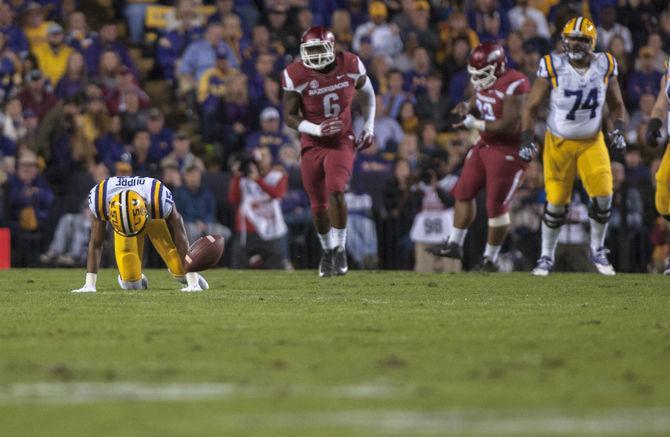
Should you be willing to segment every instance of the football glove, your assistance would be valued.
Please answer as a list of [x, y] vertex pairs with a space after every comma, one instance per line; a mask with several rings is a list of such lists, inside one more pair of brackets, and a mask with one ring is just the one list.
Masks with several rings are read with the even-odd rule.
[[620, 119], [614, 122], [614, 129], [609, 132], [610, 142], [612, 148], [619, 151], [624, 151], [626, 148], [626, 142], [624, 134], [624, 128], [623, 123]]
[[343, 128], [343, 123], [341, 119], [335, 117], [324, 120], [320, 125], [321, 136], [326, 137], [333, 136], [338, 134], [342, 132]]
[[652, 118], [648, 124], [647, 130], [645, 138], [645, 143], [650, 147], [654, 148], [658, 147], [660, 140], [662, 136], [661, 130], [663, 122], [658, 118]]
[[360, 135], [356, 142], [356, 148], [358, 151], [362, 151], [370, 147], [374, 143], [375, 138], [373, 133], [365, 130], [363, 130]]
[[533, 142], [533, 134], [532, 130], [528, 129], [522, 133], [522, 140], [520, 148], [518, 154], [520, 159], [525, 162], [530, 162], [535, 154], [537, 153], [538, 149], [537, 145]]

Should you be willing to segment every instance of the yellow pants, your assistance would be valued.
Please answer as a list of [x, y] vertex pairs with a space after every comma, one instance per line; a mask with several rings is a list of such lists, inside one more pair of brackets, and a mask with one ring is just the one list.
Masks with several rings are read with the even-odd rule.
[[556, 136], [547, 131], [545, 135], [543, 158], [545, 186], [548, 202], [555, 205], [565, 205], [570, 203], [575, 176], [578, 174], [590, 198], [591, 197], [612, 195], [613, 190], [612, 185], [611, 163], [602, 132], [592, 139], [569, 140]]
[[132, 237], [126, 237], [122, 236], [117, 233], [114, 234], [115, 256], [121, 279], [125, 281], [136, 281], [141, 279], [142, 269], [142, 258], [144, 247], [145, 236], [148, 236], [152, 244], [159, 254], [167, 266], [171, 274], [176, 277], [184, 276], [185, 272], [181, 260], [166, 224], [165, 220], [159, 219], [153, 219], [148, 222], [145, 229], [139, 235]]
[[670, 144], [666, 148], [666, 149], [659, 168], [655, 176], [657, 184], [655, 199], [656, 208], [660, 215], [668, 217], [670, 214]]

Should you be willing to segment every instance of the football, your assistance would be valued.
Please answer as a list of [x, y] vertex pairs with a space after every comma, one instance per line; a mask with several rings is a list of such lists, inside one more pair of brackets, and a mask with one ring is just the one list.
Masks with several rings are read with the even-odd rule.
[[190, 246], [185, 259], [185, 268], [187, 272], [197, 272], [209, 269], [216, 266], [223, 254], [225, 243], [224, 238], [219, 235], [207, 235], [198, 239]]

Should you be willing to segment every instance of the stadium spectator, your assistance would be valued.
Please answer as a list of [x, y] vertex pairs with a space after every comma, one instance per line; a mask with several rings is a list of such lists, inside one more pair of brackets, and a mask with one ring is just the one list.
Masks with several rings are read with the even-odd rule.
[[[282, 117], [281, 110], [282, 108], [280, 92], [280, 83], [274, 76], [265, 76], [263, 82], [263, 94], [253, 102], [254, 121], [260, 121], [260, 114], [264, 108], [273, 107], [279, 111], [280, 121], [282, 121]], [[254, 130], [259, 128], [259, 124], [255, 124], [253, 125]]]
[[97, 153], [96, 159], [107, 167], [110, 174], [114, 174], [116, 163], [120, 161], [125, 148], [124, 143], [121, 137], [121, 126], [122, 124], [120, 115], [112, 115], [109, 120], [108, 126], [107, 130], [100, 135], [95, 141]]
[[625, 26], [616, 22], [616, 8], [613, 6], [607, 6], [600, 11], [600, 23], [597, 29], [598, 35], [598, 42], [601, 47], [609, 47], [611, 41], [614, 36], [618, 36], [623, 39], [625, 53], [630, 54], [633, 50], [633, 42], [630, 30]]
[[449, 98], [442, 93], [442, 77], [438, 72], [434, 72], [426, 79], [426, 92], [417, 97], [416, 111], [419, 119], [425, 122], [429, 121], [435, 123], [439, 130], [446, 130], [449, 126]]
[[524, 60], [524, 56], [523, 45], [524, 41], [521, 32], [514, 31], [509, 33], [505, 43], [505, 47], [507, 58], [507, 64], [508, 68], [519, 69], [521, 68]]
[[127, 21], [129, 33], [129, 39], [132, 44], [137, 45], [141, 45], [144, 41], [144, 25], [147, 7], [151, 4], [156, 3], [156, 0], [126, 0], [125, 3], [123, 14]]
[[41, 71], [34, 69], [27, 74], [25, 80], [25, 84], [18, 94], [18, 96], [24, 110], [32, 110], [38, 117], [41, 120], [52, 107], [56, 104], [57, 100], [53, 93], [51, 92]]
[[407, 100], [401, 105], [400, 110], [398, 116], [398, 122], [402, 129], [405, 134], [410, 134], [415, 135], [419, 133], [420, 125], [419, 117], [417, 116], [415, 106], [411, 101]]
[[660, 15], [660, 25], [659, 34], [663, 42], [663, 49], [666, 53], [670, 53], [670, 8], [666, 8]]
[[195, 89], [199, 81], [206, 71], [216, 66], [218, 57], [217, 54], [225, 53], [227, 59], [230, 67], [237, 67], [237, 61], [230, 48], [223, 42], [224, 30], [220, 23], [212, 23], [208, 25], [203, 38], [188, 45], [178, 65], [177, 71], [181, 92], [184, 93]]
[[463, 38], [468, 46], [468, 50], [475, 47], [479, 44], [479, 38], [476, 32], [470, 28], [466, 16], [462, 12], [454, 11], [449, 14], [446, 22], [441, 22], [439, 30], [439, 35], [441, 46], [436, 56], [437, 62], [446, 66], [445, 60], [454, 48], [454, 43], [457, 38]]
[[67, 213], [61, 216], [56, 227], [53, 238], [49, 246], [48, 250], [39, 257], [40, 262], [45, 265], [53, 265], [64, 267], [84, 266], [86, 261], [87, 250], [90, 234], [90, 230], [92, 215], [86, 201], [81, 206], [79, 213]]
[[[26, 134], [26, 128], [24, 124], [23, 110], [20, 99], [15, 98], [10, 98], [5, 103], [3, 109], [0, 113], [0, 131], [4, 147], [5, 141], [9, 141], [15, 144], [15, 143], [23, 138]], [[15, 154], [13, 153], [7, 153], [4, 149], [2, 155]]]
[[627, 93], [629, 106], [633, 108], [637, 108], [641, 94], [648, 94], [657, 95], [659, 88], [661, 79], [663, 75], [660, 71], [656, 70], [654, 64], [653, 52], [650, 47], [646, 46], [640, 49], [638, 60], [639, 66], [629, 74], [627, 82]]
[[201, 27], [205, 25], [206, 17], [196, 8], [197, 2], [190, 0], [177, 0], [175, 3], [175, 7], [167, 12], [165, 16], [165, 26], [164, 30], [168, 32], [179, 29], [192, 29]]
[[368, 269], [376, 269], [379, 264], [377, 230], [375, 221], [373, 217], [373, 201], [371, 196], [367, 193], [356, 193], [348, 191], [345, 195], [345, 201], [347, 205], [348, 212], [347, 221], [347, 231], [346, 249], [349, 256], [359, 268]]
[[447, 94], [450, 100], [450, 106], [453, 106], [462, 100], [465, 94], [465, 90], [469, 88], [469, 76], [467, 72], [467, 66], [470, 48], [467, 38], [459, 37], [454, 40], [452, 52], [445, 62], [444, 75], [444, 83], [447, 84]]
[[183, 131], [177, 131], [173, 137], [172, 152], [162, 159], [161, 166], [169, 164], [173, 164], [180, 172], [184, 172], [188, 168], [196, 166], [203, 171], [205, 170], [205, 166], [201, 158], [197, 157], [191, 150], [191, 140], [187, 133]]
[[42, 250], [42, 233], [48, 224], [49, 211], [54, 198], [52, 191], [43, 177], [39, 174], [37, 157], [32, 152], [25, 152], [18, 158], [16, 174], [9, 177], [7, 183], [7, 206], [10, 228], [13, 236], [12, 240], [13, 258], [14, 265], [25, 266], [34, 264], [38, 255]]
[[145, 177], [153, 177], [158, 175], [159, 167], [158, 161], [152, 159], [149, 154], [151, 141], [149, 132], [145, 130], [136, 130], [131, 144], [132, 164], [132, 168], [133, 174]]
[[288, 179], [283, 170], [272, 167], [272, 158], [270, 150], [266, 147], [255, 150], [256, 159], [244, 159], [235, 163], [229, 194], [229, 202], [237, 208], [235, 224], [235, 236], [233, 245], [232, 268], [244, 268], [250, 265], [261, 265], [265, 268], [280, 269], [285, 267], [285, 254], [283, 238], [288, 230], [281, 211], [280, 200], [286, 195]]
[[413, 208], [410, 193], [410, 188], [412, 184], [412, 173], [408, 161], [401, 159], [396, 159], [394, 166], [393, 177], [387, 181], [384, 193], [384, 214], [386, 218], [383, 225], [385, 231], [382, 246], [387, 249], [380, 255], [385, 258], [385, 267], [393, 269], [408, 269], [412, 267], [410, 263], [413, 250], [413, 244], [409, 238], [409, 234], [413, 220]]
[[546, 17], [541, 11], [531, 6], [528, 0], [516, 0], [516, 6], [509, 10], [507, 14], [511, 30], [515, 31], [519, 31], [522, 27], [525, 21], [529, 19], [534, 21], [538, 36], [549, 40], [551, 37]]
[[187, 46], [196, 41], [202, 38], [203, 31], [202, 27], [189, 27], [190, 20], [183, 23], [184, 25], [169, 31], [159, 38], [156, 50], [156, 61], [164, 78], [174, 83], [177, 63], [179, 58], [182, 54]]
[[254, 2], [248, 1], [220, 0], [215, 0], [214, 3], [216, 10], [208, 19], [208, 23], [217, 22], [222, 22], [227, 15], [235, 13], [241, 18], [245, 35], [250, 35], [259, 18], [259, 12], [256, 8]]
[[28, 41], [21, 27], [17, 25], [18, 22], [16, 14], [7, 2], [2, 2], [0, 5], [0, 32], [4, 35], [6, 47], [7, 47], [15, 54], [22, 59], [28, 55], [29, 49]]
[[507, 15], [504, 11], [498, 4], [497, 0], [476, 0], [472, 9], [468, 10], [468, 19], [470, 27], [474, 30], [482, 41], [497, 41], [505, 38], [511, 29]]
[[55, 90], [55, 94], [60, 99], [84, 92], [89, 80], [87, 73], [83, 55], [77, 51], [72, 51], [69, 56], [64, 73], [57, 83]]
[[115, 53], [118, 57], [120, 64], [127, 66], [135, 77], [138, 76], [134, 63], [125, 44], [119, 37], [117, 23], [113, 22], [107, 22], [102, 25], [98, 34], [93, 37], [91, 43], [85, 51], [84, 55], [89, 74], [95, 75], [99, 72], [99, 68], [102, 64], [101, 59], [104, 53], [110, 51]]
[[628, 75], [630, 68], [629, 56], [625, 53], [625, 43], [622, 37], [618, 35], [614, 35], [610, 40], [609, 44], [606, 50], [614, 57], [617, 62], [617, 66], [619, 71], [620, 76], [624, 77], [624, 79]]
[[226, 121], [224, 112], [225, 108], [225, 102], [231, 91], [233, 77], [239, 74], [239, 71], [230, 67], [229, 54], [229, 49], [224, 46], [219, 46], [216, 51], [216, 64], [204, 72], [198, 83], [197, 100], [201, 117], [201, 128], [204, 140], [209, 142], [220, 141], [224, 133], [224, 129]]
[[657, 32], [653, 32], [648, 35], [647, 45], [651, 50], [653, 61], [654, 68], [658, 71], [662, 72], [665, 71], [665, 64], [669, 57], [668, 53], [663, 51], [663, 41], [661, 35]]
[[231, 230], [216, 221], [216, 214], [217, 210], [216, 203], [213, 193], [202, 185], [202, 176], [203, 170], [197, 165], [193, 164], [185, 169], [183, 176], [183, 185], [175, 190], [174, 195], [175, 202], [183, 218], [189, 242], [193, 242], [202, 236], [207, 235], [221, 235], [227, 240], [231, 237]]
[[242, 60], [242, 54], [249, 42], [244, 36], [244, 34], [240, 18], [234, 14], [230, 14], [225, 16], [222, 22], [223, 28], [224, 29], [223, 38], [224, 43], [231, 49], [231, 53], [235, 59], [234, 65], [239, 66]]
[[351, 17], [350, 13], [344, 9], [339, 9], [333, 12], [331, 22], [331, 29], [339, 46], [339, 49], [344, 50], [350, 50], [353, 39], [353, 34], [352, 30]]
[[165, 126], [165, 119], [162, 112], [157, 108], [151, 108], [148, 113], [148, 118], [146, 128], [150, 135], [151, 139], [149, 154], [152, 161], [160, 161], [172, 151], [172, 144], [174, 133], [171, 129]]
[[93, 42], [92, 36], [84, 13], [80, 11], [76, 11], [67, 16], [67, 25], [65, 42], [76, 51], [82, 52], [88, 48]]
[[361, 39], [366, 36], [370, 38], [375, 54], [393, 57], [397, 55], [402, 51], [403, 45], [397, 24], [387, 24], [388, 12], [386, 4], [381, 1], [372, 1], [369, 6], [370, 21], [357, 27], [355, 31], [352, 43], [352, 47], [354, 51], [360, 50]]
[[286, 145], [290, 145], [290, 140], [286, 135], [281, 132], [280, 117], [279, 111], [273, 107], [267, 107], [262, 110], [259, 117], [260, 125], [260, 130], [253, 132], [246, 136], [245, 145], [245, 149], [249, 152], [258, 147], [268, 147], [275, 161], [278, 158], [279, 152], [282, 147]]
[[432, 63], [428, 51], [422, 47], [417, 47], [413, 53], [412, 66], [410, 71], [406, 75], [406, 83], [410, 92], [415, 95], [418, 96], [425, 93], [427, 79], [431, 71]]
[[23, 31], [29, 43], [30, 50], [33, 50], [40, 45], [47, 43], [47, 35], [49, 26], [54, 22], [45, 20], [45, 10], [40, 4], [34, 1], [30, 1], [27, 5], [23, 12], [24, 16], [23, 20], [24, 24]]
[[395, 119], [399, 116], [401, 107], [406, 101], [415, 102], [415, 97], [404, 90], [404, 78], [401, 72], [397, 70], [392, 70], [387, 73], [388, 91], [383, 94], [383, 106], [387, 114]]
[[273, 54], [267, 53], [257, 55], [254, 65], [254, 70], [248, 76], [248, 85], [249, 97], [252, 101], [256, 101], [261, 98], [264, 94], [265, 79], [271, 76], [274, 71], [276, 57]]
[[122, 122], [122, 127], [121, 134], [125, 144], [130, 142], [135, 133], [139, 130], [145, 129], [148, 121], [149, 111], [142, 107], [141, 98], [141, 90], [135, 88], [131, 88], [120, 94], [121, 102], [119, 105]]
[[69, 58], [74, 49], [65, 44], [65, 37], [63, 28], [57, 23], [53, 22], [48, 26], [47, 35], [47, 43], [36, 46], [32, 50], [38, 62], [39, 68], [52, 85], [56, 85], [64, 74], [66, 70]]
[[[117, 113], [127, 111], [127, 104], [126, 99], [127, 95], [132, 94], [136, 95], [139, 100], [140, 107], [144, 109], [148, 108], [150, 104], [149, 96], [138, 85], [130, 69], [126, 66], [120, 66], [113, 71], [114, 78], [110, 88], [105, 89], [105, 98], [109, 109], [111, 113]], [[111, 57], [116, 56], [111, 52], [107, 52]]]
[[286, 51], [290, 53], [296, 53], [298, 48], [298, 40], [290, 28], [287, 15], [287, 6], [281, 3], [277, 3], [267, 9], [267, 14], [263, 23], [268, 29], [270, 36], [270, 40], [276, 42]]
[[84, 110], [81, 117], [81, 131], [86, 140], [90, 143], [94, 143], [96, 139], [100, 137], [107, 132], [110, 121], [108, 111], [102, 96], [102, 92], [97, 86], [92, 86], [87, 89], [85, 100]]

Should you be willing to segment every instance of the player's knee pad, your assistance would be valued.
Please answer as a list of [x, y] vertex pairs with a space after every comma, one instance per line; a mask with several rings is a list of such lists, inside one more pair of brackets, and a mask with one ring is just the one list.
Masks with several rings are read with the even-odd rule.
[[497, 227], [508, 226], [511, 222], [510, 217], [508, 212], [505, 213], [497, 217], [491, 218], [488, 219], [488, 226], [491, 227]]
[[559, 228], [566, 222], [566, 218], [567, 208], [565, 205], [556, 205], [549, 203], [545, 203], [544, 211], [542, 220], [548, 227], [554, 229]]
[[604, 224], [608, 222], [611, 216], [611, 208], [612, 196], [597, 196], [592, 198], [589, 207], [589, 217], [598, 223]]

